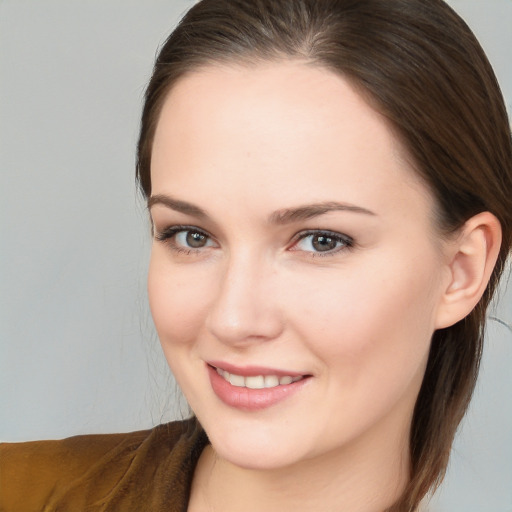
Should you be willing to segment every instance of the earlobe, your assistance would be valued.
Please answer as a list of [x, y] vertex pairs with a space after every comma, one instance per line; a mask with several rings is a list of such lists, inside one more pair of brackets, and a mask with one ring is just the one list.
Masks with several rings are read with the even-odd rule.
[[498, 256], [501, 243], [501, 226], [497, 218], [489, 212], [482, 212], [469, 219], [464, 225], [450, 250], [448, 265], [449, 281], [443, 292], [437, 313], [435, 329], [449, 327], [465, 317], [472, 311], [482, 296], [486, 288]]

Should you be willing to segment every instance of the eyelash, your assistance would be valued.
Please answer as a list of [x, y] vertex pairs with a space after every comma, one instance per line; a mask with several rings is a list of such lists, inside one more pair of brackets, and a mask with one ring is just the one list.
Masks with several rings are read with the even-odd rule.
[[161, 232], [155, 232], [155, 239], [161, 242], [168, 244], [174, 252], [188, 255], [198, 253], [202, 248], [186, 248], [176, 244], [175, 239], [176, 235], [182, 232], [190, 232], [197, 233], [210, 239], [213, 238], [208, 233], [194, 226], [182, 225], [177, 225], [166, 228]]
[[[326, 257], [331, 256], [340, 252], [354, 249], [355, 245], [353, 238], [347, 235], [327, 230], [317, 229], [298, 232], [294, 238], [292, 248], [301, 241], [313, 236], [330, 238], [337, 243], [341, 243], [342, 246], [334, 249], [325, 251], [303, 251], [310, 257]], [[186, 255], [197, 254], [204, 248], [186, 248], [175, 243], [175, 235], [184, 232], [190, 232], [199, 234], [212, 241], [212, 237], [208, 233], [194, 226], [182, 225], [176, 225], [167, 228], [160, 232], [155, 232], [155, 239], [160, 242], [168, 244], [173, 251]], [[298, 249], [290, 249], [293, 251], [298, 251]]]
[[[316, 229], [314, 230], [309, 230], [298, 233], [294, 238], [293, 247], [299, 242], [309, 237], [317, 236], [318, 237], [323, 237], [331, 239], [337, 243], [341, 243], [343, 245], [332, 250], [322, 251], [304, 251], [311, 257], [328, 257], [343, 251], [354, 249], [355, 245], [353, 238], [347, 235], [327, 230]], [[295, 251], [299, 249], [291, 249]]]

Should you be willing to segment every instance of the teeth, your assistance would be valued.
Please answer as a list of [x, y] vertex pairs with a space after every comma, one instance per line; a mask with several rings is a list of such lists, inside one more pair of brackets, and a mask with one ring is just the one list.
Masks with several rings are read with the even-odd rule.
[[280, 383], [278, 377], [274, 376], [265, 376], [264, 380], [264, 384], [265, 388], [270, 388], [278, 386]]
[[246, 387], [252, 389], [260, 389], [277, 387], [279, 385], [287, 385], [301, 380], [304, 377], [300, 376], [293, 377], [289, 376], [278, 377], [274, 375], [261, 376], [250, 376], [246, 377], [230, 373], [217, 367], [216, 372], [232, 385], [236, 387]]
[[265, 386], [265, 378], [262, 376], [251, 376], [249, 377], [245, 377], [245, 385], [247, 388], [254, 389], [263, 389]]
[[229, 376], [227, 380], [233, 385], [239, 387], [244, 387], [245, 385], [245, 380], [243, 376], [241, 376], [233, 374], [228, 374]]

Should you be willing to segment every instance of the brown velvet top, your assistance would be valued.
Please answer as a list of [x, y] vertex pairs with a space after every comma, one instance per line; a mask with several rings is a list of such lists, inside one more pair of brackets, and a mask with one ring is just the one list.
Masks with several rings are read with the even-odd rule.
[[104, 512], [109, 511], [136, 512], [186, 512], [191, 482], [198, 458], [208, 441], [206, 435], [195, 419], [156, 426], [154, 429], [123, 434], [103, 434], [78, 436], [56, 441], [39, 441], [20, 443], [6, 443], [0, 445], [0, 512]]

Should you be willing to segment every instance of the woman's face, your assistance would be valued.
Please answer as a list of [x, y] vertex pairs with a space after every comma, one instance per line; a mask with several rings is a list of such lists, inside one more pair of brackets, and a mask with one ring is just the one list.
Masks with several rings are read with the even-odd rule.
[[388, 124], [340, 77], [324, 69], [291, 62], [250, 67], [208, 67], [185, 76], [172, 90], [164, 105], [156, 132], [152, 156], [152, 197], [149, 204], [155, 232], [149, 272], [149, 297], [153, 317], [167, 361], [219, 455], [242, 467], [279, 468], [306, 459], [344, 453], [356, 445], [374, 451], [399, 442], [406, 446], [411, 415], [424, 372], [441, 296], [446, 285], [443, 246], [432, 222], [433, 201], [425, 186], [416, 178]]

